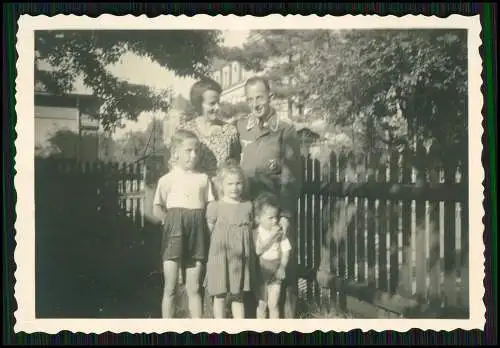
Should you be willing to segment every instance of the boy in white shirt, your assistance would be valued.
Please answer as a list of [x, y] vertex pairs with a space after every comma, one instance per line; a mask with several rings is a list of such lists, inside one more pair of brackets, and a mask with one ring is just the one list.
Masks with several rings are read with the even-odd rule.
[[282, 230], [279, 224], [279, 202], [277, 198], [271, 194], [263, 193], [254, 201], [255, 217], [258, 226], [253, 234], [255, 246], [255, 251], [259, 259], [257, 272], [259, 281], [256, 289], [259, 301], [257, 312], [257, 318], [266, 318], [266, 309], [269, 309], [269, 318], [279, 318], [279, 305], [282, 282], [286, 275], [286, 267], [288, 263], [291, 246], [290, 242], [286, 235]]

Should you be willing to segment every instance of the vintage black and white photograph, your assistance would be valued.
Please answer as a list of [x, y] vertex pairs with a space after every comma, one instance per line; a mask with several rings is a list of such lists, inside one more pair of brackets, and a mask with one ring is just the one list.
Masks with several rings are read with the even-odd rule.
[[86, 18], [73, 16], [21, 17], [18, 38], [16, 174], [16, 290], [18, 331], [147, 332], [183, 331], [234, 332], [245, 330], [295, 331], [416, 328], [442, 330], [481, 328], [484, 324], [483, 170], [482, 165], [480, 18], [453, 16], [444, 19], [421, 16], [393, 17], [310, 17], [277, 15], [255, 19], [232, 16], [158, 17], [154, 19], [129, 17]]

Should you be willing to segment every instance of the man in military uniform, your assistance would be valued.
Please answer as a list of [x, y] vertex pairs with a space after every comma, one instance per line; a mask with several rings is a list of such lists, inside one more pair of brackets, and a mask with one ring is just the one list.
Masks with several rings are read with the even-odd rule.
[[261, 77], [252, 77], [245, 83], [245, 93], [247, 102], [251, 110], [251, 114], [239, 120], [237, 126], [241, 147], [241, 165], [248, 179], [250, 199], [255, 199], [261, 192], [270, 192], [278, 197], [281, 205], [280, 224], [290, 240], [292, 247], [283, 289], [283, 318], [294, 318], [298, 290], [297, 277], [297, 201], [301, 192], [302, 174], [302, 165], [299, 141], [294, 126], [279, 119], [275, 111], [270, 105], [271, 93], [268, 81]]

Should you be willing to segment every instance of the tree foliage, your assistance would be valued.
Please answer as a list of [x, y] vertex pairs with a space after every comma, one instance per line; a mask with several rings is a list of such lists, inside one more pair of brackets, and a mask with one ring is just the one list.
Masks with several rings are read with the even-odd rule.
[[[162, 66], [171, 70], [179, 76], [198, 76], [205, 73], [209, 62], [219, 42], [219, 31], [185, 30], [156, 30], [152, 31], [126, 30], [80, 30], [78, 31], [37, 31], [35, 37], [35, 82], [49, 92], [58, 94], [70, 92], [73, 88], [77, 78], [82, 77], [85, 85], [93, 90], [94, 94], [104, 102], [99, 117], [105, 130], [112, 130], [126, 120], [135, 120], [142, 111], [166, 110], [169, 101], [164, 92], [155, 91], [146, 86], [135, 85], [119, 79], [108, 71], [109, 66], [118, 63], [125, 53], [130, 52], [148, 58]], [[42, 62], [48, 63], [52, 69], [43, 69]]]
[[[465, 30], [420, 29], [416, 30], [351, 30], [339, 31], [313, 30], [293, 31], [277, 30], [256, 32], [262, 39], [249, 42], [242, 48], [220, 49], [220, 56], [226, 59], [240, 61], [247, 69], [266, 72], [271, 79], [280, 81], [285, 88], [278, 88], [278, 96], [294, 99], [299, 105], [303, 103], [314, 114], [327, 116], [329, 123], [341, 126], [352, 126], [353, 134], [362, 133], [365, 149], [382, 144], [403, 145], [414, 136], [437, 142], [453, 151], [459, 149], [463, 150], [467, 138], [467, 34]], [[269, 62], [275, 62], [273, 67], [266, 66]]]
[[121, 138], [113, 140], [113, 150], [112, 160], [116, 162], [122, 162], [131, 163], [155, 154], [161, 153], [164, 149], [163, 131], [163, 125], [161, 119], [153, 118], [146, 128], [145, 130], [131, 131], [128, 132]]

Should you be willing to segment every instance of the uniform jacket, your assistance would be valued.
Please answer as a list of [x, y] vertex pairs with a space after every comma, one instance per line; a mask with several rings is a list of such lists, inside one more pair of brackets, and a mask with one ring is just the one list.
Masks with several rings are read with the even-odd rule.
[[262, 192], [267, 191], [277, 195], [281, 203], [281, 216], [294, 217], [296, 213], [297, 200], [301, 192], [302, 176], [302, 162], [298, 137], [294, 126], [279, 119], [276, 113], [273, 109], [270, 118], [263, 125], [259, 125], [258, 119], [248, 116], [240, 119], [237, 123], [238, 136], [241, 148], [241, 165], [248, 179], [250, 198], [254, 199]]

